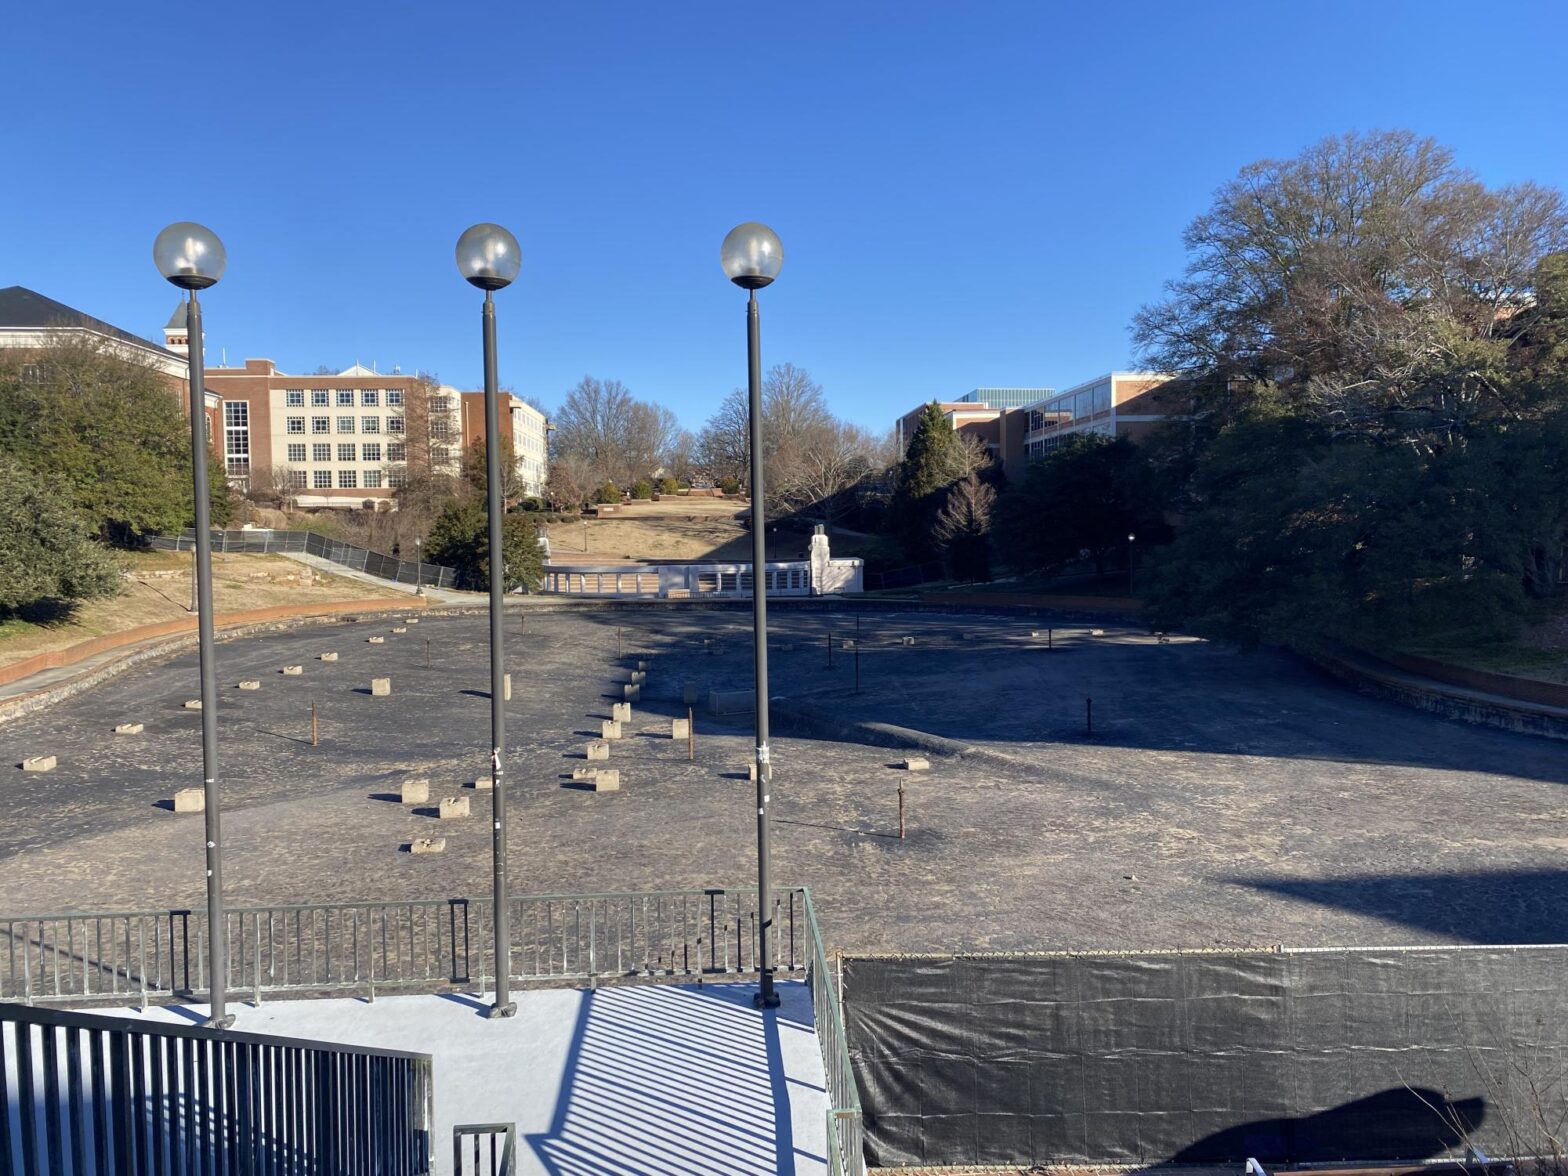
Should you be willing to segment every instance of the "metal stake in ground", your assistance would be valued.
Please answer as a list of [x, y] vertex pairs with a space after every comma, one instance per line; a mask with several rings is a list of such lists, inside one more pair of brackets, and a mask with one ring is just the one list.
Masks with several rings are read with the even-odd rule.
[[317, 704], [313, 699], [311, 706], [311, 745], [314, 747], [319, 746], [319, 734]]
[[1093, 733], [1092, 720], [1092, 710], [1093, 702], [1092, 697], [1086, 697], [1085, 701], [1086, 711], [1086, 736], [1092, 737]]
[[694, 725], [693, 708], [688, 707], [688, 758], [689, 762], [694, 762]]
[[771, 777], [767, 652], [765, 489], [761, 456], [766, 452], [763, 444], [760, 327], [756, 290], [771, 283], [779, 271], [783, 255], [781, 243], [772, 230], [758, 223], [745, 223], [728, 233], [721, 249], [721, 262], [729, 279], [750, 292], [747, 307], [748, 388], [752, 540], [753, 636], [755, 679], [755, 758], [757, 773], [758, 920], [758, 965], [761, 981], [754, 1002], [759, 1008], [777, 1007], [781, 1000], [774, 987], [772, 944], [773, 914], [771, 879], [769, 810]]
[[857, 638], [854, 649], [855, 687], [855, 695], [861, 693], [860, 674], [860, 642]]
[[504, 599], [504, 502], [501, 494], [499, 392], [496, 351], [496, 323], [492, 292], [510, 284], [520, 267], [520, 250], [513, 234], [496, 224], [479, 224], [468, 229], [459, 240], [456, 252], [458, 266], [465, 279], [485, 292], [482, 317], [484, 363], [489, 569], [491, 704], [491, 775], [492, 781], [494, 953], [496, 992], [491, 1018], [514, 1016], [517, 1006], [509, 1000], [510, 944], [510, 914], [506, 883], [507, 840], [503, 754], [505, 746], [503, 603]]
[[431, 668], [431, 638], [425, 637], [425, 666], [427, 670]]
[[898, 795], [898, 816], [899, 838], [905, 840], [905, 788], [904, 781], [900, 778], [897, 791]]
[[166, 279], [189, 294], [186, 308], [189, 361], [189, 392], [196, 555], [194, 567], [198, 624], [207, 891], [210, 993], [209, 1027], [227, 1028], [234, 1020], [226, 1011], [227, 957], [227, 928], [222, 895], [222, 842], [217, 765], [217, 699], [211, 565], [210, 497], [202, 319], [197, 291], [214, 285], [225, 271], [226, 253], [218, 237], [203, 226], [181, 221], [162, 230], [154, 243], [154, 261]]

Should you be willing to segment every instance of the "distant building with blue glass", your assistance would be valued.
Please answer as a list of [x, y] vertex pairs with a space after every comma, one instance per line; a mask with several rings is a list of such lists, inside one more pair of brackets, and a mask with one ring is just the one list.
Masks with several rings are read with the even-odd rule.
[[979, 404], [998, 409], [1015, 409], [1025, 407], [1051, 396], [1055, 390], [1048, 388], [977, 388], [958, 398], [959, 403]]

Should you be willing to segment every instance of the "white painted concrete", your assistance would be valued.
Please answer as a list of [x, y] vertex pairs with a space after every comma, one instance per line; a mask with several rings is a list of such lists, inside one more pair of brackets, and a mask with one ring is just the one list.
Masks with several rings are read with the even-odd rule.
[[[784, 982], [782, 1008], [764, 1015], [751, 1007], [755, 985], [631, 986], [591, 991], [555, 989], [514, 993], [519, 1010], [513, 1019], [487, 1021], [488, 997], [409, 995], [364, 999], [278, 1000], [257, 1006], [232, 1004], [237, 1030], [428, 1053], [433, 1057], [437, 1172], [450, 1172], [452, 1126], [459, 1122], [517, 1122], [519, 1173], [547, 1176], [809, 1176], [825, 1172], [825, 1082], [808, 989], [800, 982]], [[202, 1005], [111, 1013], [162, 1021], [202, 1021]]]

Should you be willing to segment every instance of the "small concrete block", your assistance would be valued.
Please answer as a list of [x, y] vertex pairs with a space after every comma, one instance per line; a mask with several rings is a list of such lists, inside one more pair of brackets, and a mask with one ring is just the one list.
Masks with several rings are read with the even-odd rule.
[[200, 788], [188, 788], [176, 792], [173, 797], [174, 812], [179, 813], [199, 813], [204, 811], [204, 791]]
[[644, 671], [636, 670], [630, 672], [629, 678], [630, 684], [639, 685], [645, 684], [647, 675]]
[[623, 693], [625, 700], [629, 702], [640, 701], [640, 685], [636, 684], [626, 684], [623, 688]]
[[463, 818], [470, 816], [470, 803], [466, 795], [442, 798], [439, 803], [439, 818], [443, 820]]
[[443, 853], [446, 843], [446, 838], [416, 838], [410, 842], [410, 853], [416, 855]]
[[928, 760], [924, 758], [906, 758], [902, 764], [903, 769], [907, 771], [924, 771], [929, 770], [930, 764]]
[[281, 673], [286, 676], [300, 676], [303, 672], [303, 665], [287, 665], [281, 668]]
[[377, 697], [384, 697], [391, 695], [391, 682], [390, 678], [376, 678], [371, 680], [371, 695]]
[[429, 798], [430, 781], [425, 778], [404, 780], [401, 789], [400, 798], [402, 804], [428, 804]]
[[143, 723], [125, 723], [114, 726], [114, 734], [119, 735], [133, 735], [143, 733], [144, 727]]
[[494, 791], [494, 785], [493, 777], [489, 775], [483, 775], [475, 778], [473, 782], [473, 786], [476, 791]]
[[748, 780], [754, 783], [757, 779], [757, 765], [754, 761], [747, 764], [748, 776]]
[[242, 690], [252, 691], [260, 689], [261, 685], [260, 680], [243, 680], [238, 684], [238, 688]]
[[840, 649], [852, 649], [856, 648], [856, 639], [842, 639], [840, 645]]
[[391, 629], [392, 634], [402, 634], [407, 632], [406, 626], [396, 626]]
[[698, 704], [701, 700], [701, 688], [696, 682], [687, 682], [683, 684], [682, 697], [683, 704], [690, 706]]
[[335, 662], [339, 660], [339, 654], [336, 652], [325, 652], [319, 655], [319, 660], [323, 662]]
[[367, 643], [376, 644], [382, 644], [385, 640], [383, 636], [372, 636], [367, 639]]
[[512, 683], [510, 673], [503, 674], [503, 701], [510, 701], [512, 696]]
[[620, 721], [612, 719], [601, 721], [601, 740], [614, 740], [622, 738], [622, 725]]
[[57, 765], [57, 758], [52, 755], [23, 758], [21, 762], [22, 770], [28, 772], [44, 772], [53, 770]]
[[192, 700], [187, 700], [183, 705], [183, 709], [198, 711], [202, 709], [202, 702], [197, 698]]
[[417, 617], [404, 618], [404, 623], [407, 625], [411, 625], [418, 624], [420, 619]]
[[620, 787], [619, 778], [619, 771], [614, 769], [596, 771], [593, 778], [593, 790], [597, 792], [618, 791]]
[[620, 703], [612, 703], [612, 720], [619, 722], [630, 722], [632, 717], [632, 708], [629, 702], [624, 702]]
[[572, 769], [571, 778], [574, 781], [578, 781], [591, 780], [601, 769], [590, 767], [576, 767]]
[[906, 647], [915, 645], [915, 638], [912, 636], [905, 636], [901, 638], [901, 644]]
[[646, 672], [651, 668], [651, 663], [646, 660], [639, 660], [636, 666], [636, 670]]
[[1090, 635], [1094, 637], [1101, 637], [1105, 636], [1105, 630], [1096, 628], [1090, 630]]
[[609, 757], [609, 743], [601, 741], [594, 741], [585, 745], [586, 757], [589, 761], [607, 761]]
[[690, 738], [690, 723], [688, 719], [676, 718], [671, 720], [672, 726], [672, 739], [679, 740], [684, 740]]

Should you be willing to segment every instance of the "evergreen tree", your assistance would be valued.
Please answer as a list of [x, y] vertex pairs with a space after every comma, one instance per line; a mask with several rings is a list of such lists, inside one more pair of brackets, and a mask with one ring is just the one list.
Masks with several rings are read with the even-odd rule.
[[[457, 588], [474, 591], [488, 590], [490, 575], [488, 525], [488, 513], [482, 501], [458, 500], [448, 504], [433, 524], [424, 547], [424, 558], [430, 562], [451, 567], [457, 572]], [[543, 573], [543, 555], [538, 543], [538, 527], [536, 521], [521, 513], [510, 513], [503, 516], [504, 588], [509, 592], [520, 589], [531, 592], [538, 589]]]
[[970, 455], [934, 400], [922, 410], [904, 457], [897, 467], [896, 481], [889, 507], [890, 522], [895, 536], [912, 559], [923, 560], [933, 558], [938, 552], [938, 540], [935, 531], [937, 518], [945, 502], [947, 488], [974, 470]]
[[0, 452], [0, 616], [44, 609], [94, 597], [114, 595], [120, 587], [119, 571], [110, 553], [92, 539], [88, 530], [53, 483], [47, 482], [17, 458]]

